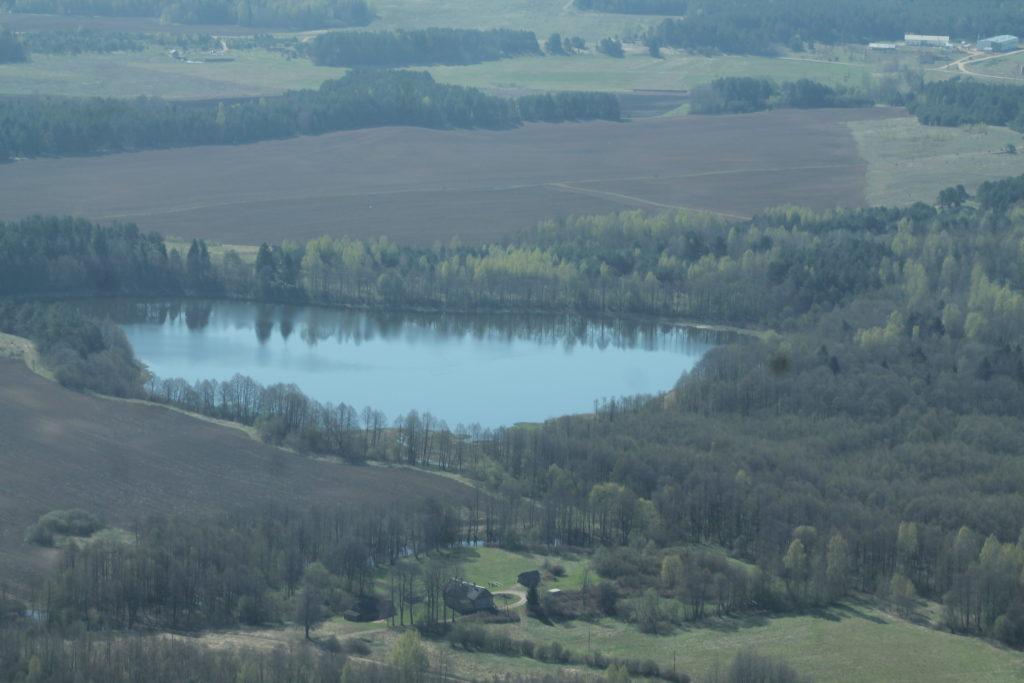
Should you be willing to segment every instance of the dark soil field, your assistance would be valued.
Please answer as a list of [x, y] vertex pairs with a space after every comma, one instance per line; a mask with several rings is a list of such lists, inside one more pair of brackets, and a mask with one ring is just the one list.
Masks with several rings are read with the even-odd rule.
[[238, 429], [224, 427], [157, 406], [110, 400], [73, 393], [34, 374], [17, 361], [0, 360], [0, 582], [12, 582], [23, 589], [36, 584], [57, 553], [24, 543], [25, 529], [49, 510], [79, 508], [93, 512], [110, 525], [125, 527], [149, 513], [207, 513], [270, 502], [300, 505], [349, 501], [370, 504], [430, 495], [451, 500], [470, 496], [471, 489], [450, 479], [407, 469], [334, 464], [292, 454], [255, 442]]
[[386, 235], [398, 241], [427, 244], [457, 236], [468, 243], [496, 239], [550, 217], [631, 209], [695, 208], [743, 217], [772, 205], [793, 204], [822, 208], [864, 204], [866, 165], [845, 122], [906, 115], [903, 110], [879, 108], [854, 110], [780, 111], [738, 116], [647, 118], [623, 123], [537, 124], [510, 131], [440, 131], [411, 128], [382, 128], [229, 147], [203, 147], [111, 155], [101, 157], [26, 160], [0, 166], [0, 219], [13, 219], [34, 213], [71, 214], [94, 219], [131, 221], [169, 236], [200, 237], [236, 244], [313, 238], [325, 234], [370, 237]]

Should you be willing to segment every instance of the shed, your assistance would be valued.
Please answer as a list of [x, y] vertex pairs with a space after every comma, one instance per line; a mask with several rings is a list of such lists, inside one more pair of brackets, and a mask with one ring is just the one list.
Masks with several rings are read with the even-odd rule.
[[343, 613], [343, 618], [349, 621], [360, 622], [368, 622], [386, 618], [393, 616], [395, 613], [394, 605], [388, 600], [376, 596], [366, 595], [358, 598], [352, 608]]
[[492, 611], [496, 609], [492, 593], [485, 588], [463, 580], [451, 579], [444, 589], [444, 603], [446, 607], [462, 614], [466, 614], [484, 611]]

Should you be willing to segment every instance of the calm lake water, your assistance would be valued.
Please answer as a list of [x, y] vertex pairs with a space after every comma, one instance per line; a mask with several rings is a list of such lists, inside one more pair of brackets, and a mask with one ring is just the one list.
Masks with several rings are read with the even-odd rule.
[[716, 343], [714, 334], [666, 325], [587, 321], [577, 318], [498, 316], [376, 314], [316, 308], [226, 302], [171, 304], [117, 302], [104, 305], [106, 313], [123, 327], [138, 356], [158, 377], [226, 380], [236, 373], [248, 375], [264, 384], [293, 383], [320, 402], [345, 403], [359, 409], [367, 405], [385, 412], [389, 419], [413, 409], [429, 412], [453, 426], [460, 423], [491, 427], [590, 411], [598, 398], [666, 391]]

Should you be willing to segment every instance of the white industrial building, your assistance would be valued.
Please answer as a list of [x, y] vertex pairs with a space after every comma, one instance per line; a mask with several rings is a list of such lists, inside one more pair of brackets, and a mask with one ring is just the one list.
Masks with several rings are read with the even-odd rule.
[[905, 44], [909, 46], [930, 47], [947, 47], [951, 45], [951, 40], [949, 36], [920, 35], [918, 34], [906, 34], [904, 38]]

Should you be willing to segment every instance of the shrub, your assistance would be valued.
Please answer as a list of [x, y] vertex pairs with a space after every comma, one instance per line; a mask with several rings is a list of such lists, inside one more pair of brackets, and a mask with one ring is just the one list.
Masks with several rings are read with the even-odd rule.
[[82, 510], [74, 509], [70, 510], [54, 510], [43, 515], [37, 522], [29, 528], [26, 534], [26, 541], [45, 546], [52, 546], [57, 535], [80, 537], [87, 537], [100, 530], [105, 526], [93, 515]]

